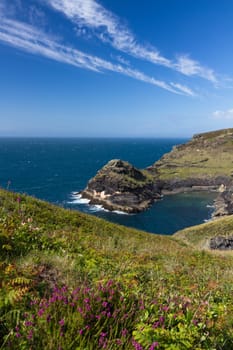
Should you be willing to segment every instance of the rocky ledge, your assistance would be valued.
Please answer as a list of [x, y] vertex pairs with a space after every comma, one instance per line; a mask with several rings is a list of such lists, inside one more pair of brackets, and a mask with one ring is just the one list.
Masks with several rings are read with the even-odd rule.
[[162, 195], [188, 191], [219, 191], [220, 193], [215, 202], [216, 209], [213, 217], [233, 214], [233, 129], [222, 130], [195, 135], [190, 141], [185, 144], [173, 147], [172, 151], [166, 154], [158, 161], [146, 169], [140, 170], [127, 162], [120, 160], [111, 160], [98, 172], [96, 176], [89, 181], [87, 187], [81, 193], [83, 198], [88, 198], [92, 204], [101, 204], [105, 208], [112, 211], [117, 210], [129, 213], [134, 213], [142, 211], [146, 209], [156, 200], [160, 199]]

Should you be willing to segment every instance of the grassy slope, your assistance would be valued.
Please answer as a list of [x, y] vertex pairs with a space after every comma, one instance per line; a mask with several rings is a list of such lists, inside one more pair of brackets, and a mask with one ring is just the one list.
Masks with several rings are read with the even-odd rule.
[[[229, 255], [218, 255], [205, 251], [200, 250], [206, 237], [214, 235], [220, 231], [226, 234], [231, 233], [233, 228], [233, 218], [229, 217], [207, 224], [181, 231], [174, 236], [166, 236], [149, 234], [132, 229], [116, 225], [88, 215], [63, 209], [27, 196], [14, 194], [0, 189], [0, 285], [2, 289], [0, 293], [0, 304], [5, 307], [21, 302], [23, 296], [30, 295], [48, 293], [49, 288], [57, 284], [67, 284], [72, 288], [85, 280], [94, 285], [98, 282], [113, 279], [117, 280], [138, 295], [142, 295], [145, 300], [151, 300], [157, 295], [183, 295], [195, 297], [196, 304], [213, 294], [220, 293], [221, 301], [229, 305], [233, 304], [232, 288], [233, 278], [233, 257]], [[231, 307], [229, 306], [222, 316], [221, 327], [231, 327]], [[14, 279], [19, 277], [28, 278], [31, 284], [23, 292], [19, 282]], [[15, 295], [10, 295], [12, 290], [16, 291]]]
[[[233, 216], [228, 216], [223, 218], [222, 218], [206, 223], [200, 225], [187, 228], [177, 232], [174, 236], [175, 237], [183, 242], [198, 249], [208, 249], [208, 242], [211, 237], [220, 236], [233, 236]], [[230, 254], [232, 253], [227, 253]]]
[[191, 177], [209, 177], [221, 175], [232, 176], [233, 148], [233, 129], [227, 129], [214, 132], [212, 132], [201, 134], [194, 138], [186, 144], [176, 147], [169, 153], [164, 155], [159, 161], [154, 164], [161, 179], [169, 179], [178, 178], [183, 179]]

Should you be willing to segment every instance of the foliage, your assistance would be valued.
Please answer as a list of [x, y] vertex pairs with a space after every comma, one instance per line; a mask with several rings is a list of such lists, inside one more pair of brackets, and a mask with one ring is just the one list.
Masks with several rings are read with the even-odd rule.
[[104, 348], [109, 349], [145, 350], [166, 349], [218, 349], [233, 349], [233, 258], [231, 253], [216, 254], [201, 249], [206, 241], [219, 230], [227, 234], [232, 231], [233, 221], [231, 217], [181, 232], [173, 237], [149, 234], [113, 224], [91, 216], [63, 209], [21, 194], [16, 194], [0, 190], [0, 349], [60, 349], [68, 349], [91, 350]]

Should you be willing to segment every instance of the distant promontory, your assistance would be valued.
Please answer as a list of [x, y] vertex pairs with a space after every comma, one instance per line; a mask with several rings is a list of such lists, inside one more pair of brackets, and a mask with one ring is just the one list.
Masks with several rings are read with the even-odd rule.
[[172, 151], [166, 154], [159, 160], [147, 168], [142, 170], [137, 168], [125, 161], [119, 159], [110, 161], [89, 181], [87, 186], [81, 193], [83, 198], [88, 198], [92, 204], [100, 204], [105, 208], [112, 211], [117, 210], [123, 211], [129, 213], [136, 213], [145, 210], [163, 195], [181, 192], [194, 191], [220, 191], [215, 203], [215, 216], [230, 215], [233, 211], [233, 128], [199, 134], [194, 136], [190, 141], [184, 144], [173, 147]]

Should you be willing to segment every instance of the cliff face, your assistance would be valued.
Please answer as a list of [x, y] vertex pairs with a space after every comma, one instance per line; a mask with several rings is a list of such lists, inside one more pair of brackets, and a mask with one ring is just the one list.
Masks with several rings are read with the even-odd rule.
[[233, 128], [223, 130], [195, 135], [190, 141], [185, 144], [174, 147], [172, 151], [166, 154], [158, 161], [151, 166], [144, 170], [137, 169], [128, 163], [121, 160], [112, 160], [100, 170], [94, 178], [90, 180], [86, 188], [82, 193], [82, 196], [90, 199], [92, 204], [102, 204], [106, 209], [113, 210], [121, 210], [127, 212], [139, 212], [146, 209], [157, 199], [163, 194], [199, 190], [215, 190], [224, 185], [224, 189], [225, 195], [221, 194], [216, 206], [218, 211], [221, 215], [228, 214], [233, 211], [233, 197], [229, 193], [233, 180]]
[[139, 212], [146, 209], [156, 199], [160, 198], [159, 190], [157, 189], [152, 177], [147, 172], [140, 171], [127, 162], [120, 160], [111, 160], [100, 170], [94, 178], [89, 181], [86, 189], [82, 192], [82, 196], [90, 199], [92, 204], [102, 204], [106, 209], [113, 210], [118, 210], [128, 212], [128, 213]]

